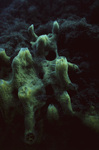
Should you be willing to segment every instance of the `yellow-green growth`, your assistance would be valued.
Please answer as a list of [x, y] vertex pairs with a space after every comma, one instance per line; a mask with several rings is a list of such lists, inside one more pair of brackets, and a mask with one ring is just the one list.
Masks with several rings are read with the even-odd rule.
[[71, 83], [71, 82], [68, 75], [68, 63], [66, 58], [64, 57], [62, 57], [56, 60], [56, 69], [55, 67], [56, 73], [58, 80], [60, 80], [60, 84], [63, 86], [65, 86], [66, 83], [66, 86]]
[[73, 113], [71, 102], [69, 94], [65, 91], [64, 91], [62, 95], [60, 95], [59, 101], [60, 101], [63, 111], [63, 113], [67, 114], [70, 113], [68, 114], [72, 113]]
[[57, 108], [52, 104], [51, 103], [48, 107], [47, 112], [47, 117], [49, 121], [58, 120], [59, 118], [59, 116]]
[[99, 115], [96, 111], [94, 106], [91, 106], [88, 112], [84, 115], [83, 120], [84, 124], [86, 125], [93, 130], [99, 133]]
[[58, 34], [59, 30], [59, 25], [57, 21], [54, 21], [53, 26], [52, 33], [54, 34]]
[[6, 53], [4, 49], [0, 48], [0, 78], [7, 79], [10, 71], [11, 71], [10, 62], [10, 57], [6, 55]]
[[6, 55], [5, 50], [1, 48], [0, 49], [0, 61], [3, 61], [3, 63], [10, 63], [10, 57]]
[[[58, 109], [60, 106], [64, 114], [73, 114], [73, 112], [70, 97], [67, 91], [71, 85], [72, 88], [73, 86], [69, 78], [68, 71], [69, 68], [75, 70], [77, 70], [77, 66], [68, 62], [66, 58], [58, 55], [57, 46], [57, 42], [59, 29], [59, 25], [57, 21], [54, 21], [52, 29], [52, 33], [45, 35], [37, 36], [35, 32], [34, 31], [34, 27], [35, 26], [31, 25], [28, 30], [31, 37], [31, 42], [32, 51], [34, 55], [32, 56], [28, 48], [21, 48], [18, 54], [13, 60], [11, 65], [12, 69], [12, 73], [11, 74], [6, 80], [0, 79], [0, 109], [6, 122], [10, 123], [13, 119], [16, 113], [20, 114], [24, 116], [24, 123], [25, 131], [24, 135], [25, 139], [24, 139], [26, 143], [31, 144], [36, 143], [39, 135], [40, 134], [36, 134], [35, 126], [41, 122], [43, 122], [43, 119], [41, 113], [43, 111], [48, 113], [43, 117], [47, 117], [49, 121], [56, 120], [58, 120], [60, 115], [60, 111]], [[7, 56], [4, 50], [0, 50], [0, 57], [5, 64], [9, 63], [10, 65], [10, 57]], [[41, 124], [40, 130], [43, 131], [41, 128], [44, 126]]]

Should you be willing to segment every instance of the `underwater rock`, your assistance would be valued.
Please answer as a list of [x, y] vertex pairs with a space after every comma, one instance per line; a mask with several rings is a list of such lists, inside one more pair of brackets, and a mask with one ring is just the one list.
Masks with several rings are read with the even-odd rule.
[[[42, 107], [46, 105], [46, 107], [44, 107], [46, 114], [46, 118], [50, 121], [54, 120], [58, 120], [60, 112], [59, 113], [58, 107], [60, 106], [63, 114], [73, 114], [74, 112], [73, 113], [70, 97], [67, 91], [68, 89], [76, 90], [77, 86], [71, 82], [71, 81], [68, 74], [68, 69], [72, 69], [76, 71], [79, 70], [78, 66], [67, 61], [66, 57], [63, 57], [58, 55], [57, 46], [57, 42], [59, 29], [59, 25], [57, 21], [56, 20], [53, 24], [52, 34], [37, 36], [35, 32], [34, 31], [34, 27], [35, 26], [31, 25], [28, 30], [31, 37], [31, 42], [30, 42], [32, 47], [31, 54], [28, 48], [21, 48], [17, 56], [15, 56], [13, 60], [11, 65], [12, 69], [12, 73], [8, 76], [7, 80], [3, 79], [0, 79], [0, 109], [2, 113], [4, 119], [6, 123], [11, 123], [14, 117], [14, 116], [17, 112], [24, 115], [25, 133], [25, 139], [24, 141], [29, 144], [33, 144], [33, 143], [37, 142], [38, 136], [35, 126], [37, 123], [35, 115], [38, 110], [39, 118], [40, 116], [40, 112]], [[7, 62], [8, 64], [9, 58], [6, 54], [4, 49], [3, 48], [1, 52], [0, 50], [0, 57], [4, 56], [3, 58], [6, 64]]]

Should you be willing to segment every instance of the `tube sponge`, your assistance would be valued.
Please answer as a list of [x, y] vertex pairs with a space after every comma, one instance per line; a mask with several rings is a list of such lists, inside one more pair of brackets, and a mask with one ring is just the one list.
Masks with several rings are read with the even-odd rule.
[[49, 121], [52, 121], [60, 119], [59, 118], [59, 116], [57, 108], [52, 104], [51, 103], [48, 107], [47, 112], [47, 117]]
[[60, 58], [56, 60], [56, 68], [55, 66], [56, 75], [58, 79], [58, 81], [59, 79], [61, 83], [60, 84], [64, 86], [65, 86], [65, 83], [67, 87], [69, 83], [70, 85], [71, 82], [68, 75], [68, 63], [66, 58], [64, 57], [60, 57]]
[[0, 61], [3, 61], [3, 64], [5, 61], [6, 65], [8, 63], [10, 63], [10, 57], [6, 55], [5, 50], [2, 48], [0, 48]]
[[[11, 65], [12, 69], [12, 71], [11, 76], [8, 76], [7, 80], [0, 79], [0, 110], [1, 110], [5, 120], [12, 120], [16, 113], [22, 114], [24, 117], [24, 125], [25, 129], [24, 134], [25, 142], [29, 144], [33, 144], [33, 143], [37, 142], [38, 137], [37, 136], [41, 135], [40, 131], [35, 127], [40, 126], [40, 122], [44, 122], [42, 121], [46, 116], [49, 121], [56, 121], [58, 120], [60, 115], [60, 111], [58, 109], [62, 110], [63, 115], [68, 114], [73, 114], [73, 112], [70, 97], [68, 93], [67, 94], [67, 90], [69, 90], [69, 85], [73, 85], [70, 80], [69, 78], [68, 71], [69, 68], [74, 68], [75, 71], [76, 65], [69, 63], [66, 58], [58, 55], [57, 46], [57, 41], [59, 29], [59, 25], [57, 21], [56, 20], [53, 24], [52, 33], [45, 35], [37, 36], [35, 32], [34, 31], [34, 27], [35, 26], [31, 25], [28, 30], [31, 37], [31, 45], [32, 49], [31, 51], [35, 54], [32, 56], [28, 48], [21, 48], [18, 54], [13, 60]], [[3, 58], [6, 64], [8, 63], [10, 59], [6, 54], [4, 50], [0, 50], [0, 58]], [[47, 112], [44, 117], [42, 114], [42, 111]], [[40, 128], [41, 132], [43, 127], [42, 123]], [[10, 113], [10, 111], [12, 107], [14, 111]], [[53, 60], [52, 57], [53, 53], [54, 55]], [[43, 132], [42, 135], [43, 137]]]
[[53, 26], [52, 33], [54, 34], [58, 34], [59, 32], [59, 25], [57, 21], [54, 21]]

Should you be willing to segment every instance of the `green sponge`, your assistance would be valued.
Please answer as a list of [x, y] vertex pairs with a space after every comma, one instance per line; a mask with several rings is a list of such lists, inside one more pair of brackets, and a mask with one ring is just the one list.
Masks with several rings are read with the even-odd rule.
[[[26, 143], [31, 144], [36, 143], [39, 138], [39, 134], [41, 138], [41, 136], [43, 126], [40, 123], [46, 116], [49, 121], [59, 120], [60, 112], [58, 109], [60, 106], [62, 111], [63, 115], [68, 114], [73, 114], [74, 112], [73, 113], [70, 97], [67, 91], [71, 87], [69, 86], [74, 87], [74, 85], [71, 81], [68, 74], [68, 69], [72, 69], [75, 70], [79, 69], [78, 66], [68, 62], [66, 58], [58, 55], [57, 46], [57, 42], [59, 29], [59, 25], [57, 21], [56, 20], [53, 24], [52, 33], [45, 35], [37, 36], [35, 32], [34, 31], [34, 27], [35, 26], [31, 25], [28, 30], [31, 37], [31, 45], [34, 55], [32, 56], [28, 48], [21, 48], [18, 54], [13, 60], [11, 65], [12, 69], [11, 75], [9, 76], [8, 76], [7, 80], [0, 79], [0, 109], [4, 118], [7, 123], [11, 123], [13, 120], [16, 113], [20, 114], [25, 117], [24, 118], [25, 133], [24, 134], [25, 139], [24, 140]], [[5, 50], [2, 49], [0, 52], [0, 57], [5, 64], [10, 63], [10, 59], [11, 58], [6, 55]], [[37, 131], [35, 127], [35, 126], [39, 125], [41, 125], [40, 130]], [[47, 112], [47, 113], [42, 119], [42, 111]]]

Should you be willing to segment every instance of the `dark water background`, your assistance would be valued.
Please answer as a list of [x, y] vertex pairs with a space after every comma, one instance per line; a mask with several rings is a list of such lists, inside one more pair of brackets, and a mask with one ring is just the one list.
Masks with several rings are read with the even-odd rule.
[[[16, 55], [16, 54], [20, 49], [22, 47], [28, 47], [30, 50], [31, 48], [29, 41], [29, 37], [27, 29], [33, 23], [35, 27], [35, 31], [37, 35], [46, 34], [50, 33], [52, 28], [53, 21], [57, 20], [60, 26], [60, 29], [58, 41], [58, 51], [60, 56], [66, 56], [69, 61], [74, 63], [78, 65], [82, 71], [80, 74], [74, 74], [70, 73], [70, 77], [73, 82], [79, 85], [78, 92], [74, 92], [70, 91], [70, 95], [72, 103], [73, 110], [79, 113], [80, 112], [83, 114], [90, 109], [93, 105], [98, 113], [99, 109], [99, 52], [98, 54], [99, 48], [99, 0], [0, 0], [0, 47], [5, 49], [8, 56]], [[2, 117], [0, 114], [0, 150], [14, 149], [17, 150], [36, 150], [40, 149], [51, 150], [66, 150], [64, 149], [72, 150], [76, 149], [83, 150], [81, 149], [90, 150], [99, 150], [99, 135], [95, 133], [91, 130], [83, 125], [79, 119], [75, 117], [73, 118], [66, 117], [62, 117], [60, 122], [63, 122], [59, 125], [55, 124], [48, 125], [45, 120], [45, 129], [46, 136], [44, 137], [44, 141], [40, 144], [29, 146], [24, 144], [21, 138], [21, 134], [23, 134], [24, 128], [23, 118], [17, 116], [14, 123], [9, 127], [6, 126]]]

